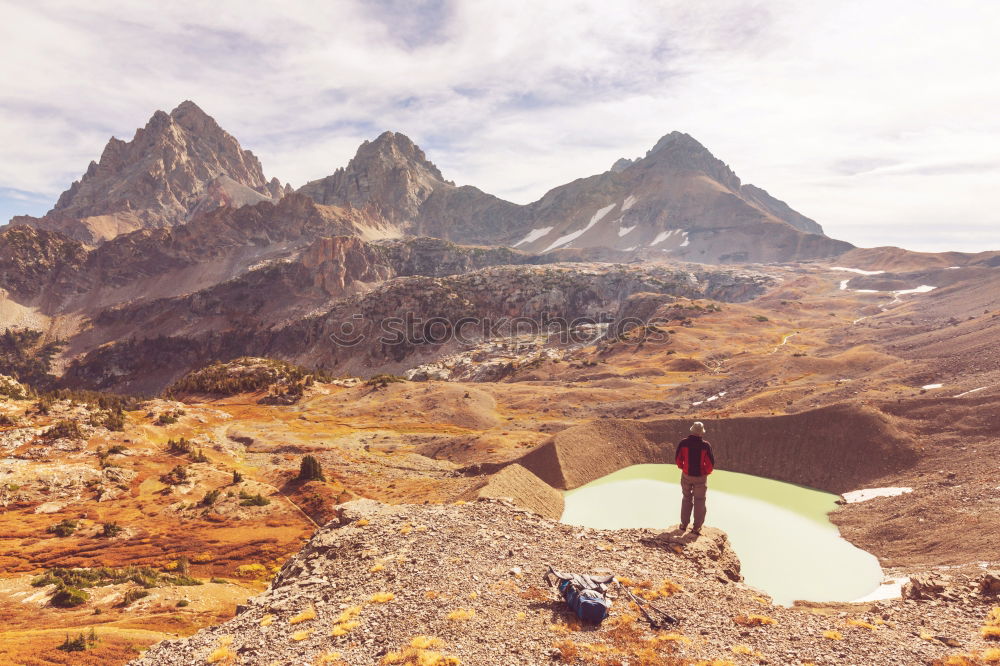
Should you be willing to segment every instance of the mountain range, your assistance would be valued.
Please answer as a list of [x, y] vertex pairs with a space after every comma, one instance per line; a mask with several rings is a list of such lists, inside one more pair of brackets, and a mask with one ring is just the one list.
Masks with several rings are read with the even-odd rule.
[[[472, 186], [458, 186], [446, 179], [418, 146], [402, 133], [388, 132], [362, 144], [347, 166], [326, 177], [309, 182], [295, 191], [320, 205], [364, 211], [381, 230], [376, 236], [429, 236], [471, 245], [505, 245], [535, 253], [567, 248], [609, 248], [631, 253], [710, 263], [785, 261], [833, 256], [850, 249], [850, 245], [824, 236], [821, 226], [756, 186], [742, 184], [732, 170], [693, 138], [677, 131], [662, 137], [642, 159], [620, 159], [609, 171], [556, 187], [530, 205], [513, 204]], [[221, 207], [235, 208], [263, 203], [274, 205], [294, 190], [276, 179], [266, 180], [259, 160], [193, 102], [185, 101], [168, 114], [158, 110], [129, 143], [112, 137], [98, 160], [60, 196], [54, 208], [41, 218], [18, 216], [11, 223], [58, 232], [94, 246], [131, 231], [167, 228], [190, 222]]]

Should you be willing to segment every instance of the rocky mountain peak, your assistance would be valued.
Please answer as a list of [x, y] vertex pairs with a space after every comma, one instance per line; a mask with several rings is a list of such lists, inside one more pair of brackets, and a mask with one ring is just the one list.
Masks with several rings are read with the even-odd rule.
[[427, 158], [424, 152], [407, 135], [397, 132], [385, 131], [373, 141], [364, 141], [349, 165], [358, 168], [370, 165], [374, 161], [380, 161], [395, 165], [400, 168], [409, 169], [425, 173], [429, 176], [440, 181], [444, 179], [439, 169], [431, 162]]
[[677, 131], [672, 131], [660, 139], [647, 153], [644, 160], [657, 166], [663, 168], [704, 172], [713, 179], [735, 192], [739, 190], [741, 182], [734, 172], [723, 162], [717, 158], [704, 146], [690, 135]]
[[157, 110], [145, 125], [136, 131], [130, 142], [113, 136], [105, 146], [99, 161], [90, 163], [83, 177], [61, 195], [53, 209], [42, 220], [27, 220], [29, 224], [56, 229], [87, 242], [97, 242], [130, 230], [171, 226], [187, 221], [221, 176], [245, 192], [231, 197], [234, 201], [256, 202], [260, 197], [273, 198], [278, 189], [265, 179], [260, 162], [250, 151], [243, 150], [236, 139], [193, 102], [186, 100], [169, 113]]
[[392, 222], [409, 222], [417, 217], [421, 206], [437, 188], [446, 184], [440, 170], [428, 160], [424, 152], [408, 137], [401, 133], [386, 130], [373, 141], [364, 141], [346, 167], [339, 168], [330, 176], [308, 183], [298, 190], [321, 204], [359, 207], [374, 206]]

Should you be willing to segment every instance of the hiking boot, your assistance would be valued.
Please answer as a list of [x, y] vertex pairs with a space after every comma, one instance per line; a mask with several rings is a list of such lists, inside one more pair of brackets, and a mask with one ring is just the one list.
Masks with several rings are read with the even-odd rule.
[[697, 536], [701, 534], [701, 527], [696, 527], [691, 530], [690, 534], [693, 535]]
[[686, 531], [688, 527], [686, 524], [680, 524], [677, 529], [682, 533]]

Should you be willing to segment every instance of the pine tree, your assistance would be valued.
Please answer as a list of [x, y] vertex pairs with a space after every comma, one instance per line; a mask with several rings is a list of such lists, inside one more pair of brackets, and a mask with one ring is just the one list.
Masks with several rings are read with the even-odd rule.
[[321, 468], [319, 461], [312, 455], [307, 455], [302, 460], [300, 466], [300, 471], [298, 477], [299, 481], [308, 481], [315, 480], [324, 481], [326, 480]]

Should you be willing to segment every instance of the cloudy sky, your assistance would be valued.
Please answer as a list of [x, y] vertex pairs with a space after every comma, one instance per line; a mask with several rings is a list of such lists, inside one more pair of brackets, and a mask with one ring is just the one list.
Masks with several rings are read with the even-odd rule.
[[520, 202], [532, 201], [557, 184], [606, 170], [620, 156], [638, 157], [671, 129], [689, 132], [738, 173], [822, 224], [829, 235], [864, 246], [892, 244], [919, 250], [1000, 250], [1000, 209], [992, 200], [1000, 189], [1000, 7], [994, 0], [689, 1], [419, 0], [255, 2], [251, 0], [198, 2], [0, 0], [0, 224], [16, 213], [42, 214], [101, 151], [111, 134], [128, 140], [156, 109], [168, 110], [191, 98], [262, 159], [266, 174], [298, 186], [346, 164], [360, 142], [390, 128], [411, 136], [450, 179]]

